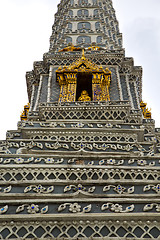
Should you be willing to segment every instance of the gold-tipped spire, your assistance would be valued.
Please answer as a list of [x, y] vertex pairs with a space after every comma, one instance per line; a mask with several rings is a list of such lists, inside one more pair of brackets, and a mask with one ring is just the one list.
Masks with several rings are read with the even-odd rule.
[[82, 58], [80, 59], [85, 60], [86, 59], [85, 56], [85, 51], [86, 50], [82, 49]]

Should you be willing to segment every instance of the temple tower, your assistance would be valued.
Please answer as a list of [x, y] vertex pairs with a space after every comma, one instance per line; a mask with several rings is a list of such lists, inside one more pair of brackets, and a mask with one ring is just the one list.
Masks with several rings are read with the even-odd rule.
[[103, 47], [107, 47], [109, 49], [122, 49], [122, 36], [119, 31], [118, 22], [115, 15], [115, 11], [112, 4], [112, 1], [100, 1], [94, 0], [96, 1], [88, 0], [74, 0], [72, 1], [62, 1], [58, 6], [58, 11], [55, 17], [55, 22], [53, 28], [52, 35], [50, 39], [50, 51], [54, 51], [64, 47], [67, 44], [71, 43], [74, 45], [79, 45], [80, 47], [85, 46], [90, 46], [93, 42]]
[[134, 65], [133, 58], [125, 57], [125, 51], [122, 45], [122, 38], [111, 0], [61, 0], [56, 14], [51, 36], [49, 52], [45, 53], [41, 62], [34, 62], [33, 70], [26, 73], [27, 87], [29, 102], [24, 108], [16, 131], [8, 131], [6, 140], [0, 142], [0, 239], [85, 239], [127, 240], [159, 239], [160, 233], [160, 183], [160, 129], [155, 128], [155, 123], [147, 106], [142, 100], [142, 68]]

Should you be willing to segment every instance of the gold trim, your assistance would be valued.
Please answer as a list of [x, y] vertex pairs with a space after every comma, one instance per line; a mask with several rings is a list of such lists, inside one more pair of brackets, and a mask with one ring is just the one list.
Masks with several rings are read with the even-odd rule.
[[64, 66], [62, 69], [61, 65], [56, 72], [56, 78], [61, 88], [59, 99], [60, 102], [64, 102], [66, 101], [71, 102], [76, 100], [76, 94], [77, 78], [77, 74], [80, 73], [92, 74], [92, 99], [95, 101], [110, 101], [109, 90], [111, 79], [111, 71], [107, 68], [104, 70], [102, 66], [98, 66], [86, 58], [84, 49], [82, 49], [82, 57], [68, 66]]
[[72, 44], [69, 44], [69, 46], [64, 48], [58, 51], [61, 52], [74, 51], [81, 51], [82, 49], [78, 47], [76, 47]]

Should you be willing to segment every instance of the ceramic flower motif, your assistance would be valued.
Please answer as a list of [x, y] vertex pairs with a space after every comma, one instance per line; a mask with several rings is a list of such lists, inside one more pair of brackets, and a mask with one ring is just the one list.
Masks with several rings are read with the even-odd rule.
[[24, 159], [20, 158], [16, 158], [15, 161], [15, 163], [20, 164], [24, 163]]
[[152, 189], [158, 193], [160, 193], [160, 184], [157, 185], [152, 187]]
[[80, 205], [77, 203], [63, 203], [65, 204], [61, 204], [58, 208], [58, 212], [60, 212], [66, 209], [67, 206], [69, 206], [69, 212], [76, 213], [87, 213], [91, 211], [92, 206], [91, 204], [87, 206], [85, 206], [81, 211], [81, 205]]
[[124, 193], [126, 189], [126, 188], [119, 185], [113, 189], [120, 194]]
[[73, 125], [72, 123], [71, 127], [76, 128], [83, 128], [84, 126], [84, 124], [82, 123], [78, 123]]
[[103, 188], [103, 192], [107, 192], [108, 191], [112, 188], [113, 188], [113, 190], [119, 194], [129, 193], [127, 194], [130, 194], [134, 192], [134, 186], [133, 186], [127, 190], [127, 193], [126, 191], [126, 188], [120, 185], [116, 186], [112, 185], [108, 185]]
[[52, 164], [53, 164], [55, 160], [52, 158], [47, 158], [46, 160], [45, 158], [45, 163]]
[[25, 210], [25, 207], [27, 207], [27, 213], [32, 214], [37, 214], [39, 213], [44, 214], [48, 212], [48, 206], [43, 207], [40, 211], [40, 209], [39, 206], [34, 204], [28, 205], [29, 204], [25, 204], [20, 206], [16, 209], [16, 213], [19, 213]]
[[124, 160], [121, 160], [117, 161], [114, 159], [109, 159], [105, 160], [107, 159], [103, 159], [99, 161], [99, 165], [123, 165], [124, 164]]
[[125, 207], [127, 208], [123, 210], [123, 209], [122, 205], [118, 204], [108, 203], [106, 203], [102, 205], [101, 210], [104, 211], [109, 209], [114, 212], [117, 213], [123, 213], [132, 212], [134, 210], [134, 206], [133, 204], [127, 207]]
[[147, 164], [146, 160], [138, 160], [137, 163], [138, 165], [143, 166], [147, 165]]
[[38, 211], [39, 213], [39, 206], [34, 204], [33, 204], [27, 207], [27, 209], [28, 213], [33, 214], [37, 213]]
[[108, 159], [107, 162], [107, 164], [112, 165], [114, 165], [116, 163], [115, 159]]
[[38, 193], [42, 193], [47, 189], [45, 188], [41, 185], [37, 185], [39, 186], [35, 186], [33, 189], [33, 191], [34, 191]]
[[160, 184], [156, 185], [146, 185], [143, 190], [145, 192], [150, 190], [151, 189], [155, 191], [156, 193], [160, 193]]
[[32, 190], [37, 193], [50, 193], [54, 191], [54, 186], [49, 186], [51, 187], [46, 188], [41, 185], [35, 186], [37, 185], [30, 185], [32, 186], [28, 186], [24, 189], [24, 193], [30, 192]]
[[64, 192], [67, 192], [72, 190], [73, 188], [73, 191], [77, 192], [80, 191], [85, 191], [89, 193], [93, 193], [95, 190], [95, 186], [88, 188], [88, 190], [85, 188], [87, 187], [85, 187], [80, 184], [77, 185], [79, 186], [74, 185], [70, 185], [65, 187], [64, 190]]
[[122, 205], [116, 204], [112, 204], [110, 210], [114, 212], [118, 213], [123, 211]]
[[69, 210], [69, 211], [73, 213], [77, 213], [81, 211], [81, 207], [78, 203], [74, 203], [70, 205]]

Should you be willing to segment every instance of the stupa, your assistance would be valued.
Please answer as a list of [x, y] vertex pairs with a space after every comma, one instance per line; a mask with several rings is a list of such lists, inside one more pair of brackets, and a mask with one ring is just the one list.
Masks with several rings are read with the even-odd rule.
[[61, 0], [56, 14], [51, 36], [49, 52], [44, 54], [43, 61], [35, 62], [32, 71], [26, 73], [27, 87], [29, 102], [24, 108], [16, 131], [8, 131], [6, 140], [0, 142], [0, 239], [75, 239], [125, 240], [160, 239], [160, 129], [155, 128], [155, 123], [147, 106], [142, 100], [142, 67], [134, 66], [133, 58], [126, 57], [122, 42], [122, 37], [111, 0]]

